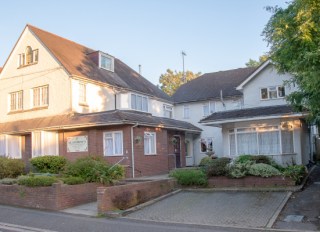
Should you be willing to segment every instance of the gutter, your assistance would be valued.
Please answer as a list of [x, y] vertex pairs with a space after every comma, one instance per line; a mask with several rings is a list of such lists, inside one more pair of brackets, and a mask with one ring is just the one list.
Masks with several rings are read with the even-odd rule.
[[131, 156], [132, 161], [131, 159], [132, 167], [132, 178], [135, 178], [135, 169], [134, 154], [134, 143], [133, 132], [133, 128], [138, 126], [139, 124], [137, 123], [131, 127], [131, 147], [132, 151]]

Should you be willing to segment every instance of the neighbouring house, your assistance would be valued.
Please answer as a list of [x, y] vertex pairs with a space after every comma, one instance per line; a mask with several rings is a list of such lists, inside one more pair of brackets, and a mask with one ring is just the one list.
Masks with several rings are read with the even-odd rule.
[[312, 160], [313, 146], [312, 138], [316, 130], [313, 126], [307, 124], [305, 120], [306, 114], [293, 112], [293, 108], [286, 104], [285, 96], [294, 90], [297, 87], [284, 85], [284, 81], [290, 80], [291, 76], [288, 74], [279, 74], [275, 69], [269, 60], [260, 66], [239, 83], [238, 82], [234, 90], [241, 92], [241, 107], [237, 109], [227, 109], [223, 111], [215, 112], [200, 121], [203, 125], [221, 129], [222, 133], [222, 156], [235, 157], [242, 154], [267, 155], [271, 157], [279, 163], [284, 165], [295, 164], [307, 164], [309, 160]]
[[205, 157], [207, 153], [213, 150], [217, 156], [225, 156], [222, 145], [222, 135], [221, 128], [217, 127], [210, 127], [200, 124], [199, 121], [215, 112], [218, 112], [235, 109], [241, 109], [243, 104], [243, 94], [235, 88], [250, 76], [257, 68], [240, 68], [238, 69], [230, 70], [211, 73], [207, 73], [181, 86], [172, 97], [175, 105], [175, 118], [179, 120], [183, 120], [191, 123], [202, 129], [202, 134], [190, 134], [186, 135], [187, 144], [186, 145], [187, 150], [186, 161], [187, 166], [198, 165], [203, 157]]
[[60, 155], [72, 160], [82, 156], [93, 155], [101, 155], [111, 163], [121, 163], [127, 167], [127, 176], [131, 177], [151, 175], [166, 173], [173, 168], [185, 166], [185, 136], [195, 136], [201, 133], [201, 129], [188, 122], [173, 119], [173, 103], [170, 97], [121, 61], [108, 53], [92, 49], [30, 25], [27, 25], [20, 36], [4, 65], [0, 77], [0, 155], [15, 158], [21, 158], [27, 162], [31, 158], [46, 155]]

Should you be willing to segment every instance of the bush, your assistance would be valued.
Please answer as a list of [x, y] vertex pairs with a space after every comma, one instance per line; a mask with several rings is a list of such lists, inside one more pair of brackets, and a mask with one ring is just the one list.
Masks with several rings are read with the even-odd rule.
[[227, 171], [227, 166], [230, 162], [231, 161], [230, 158], [225, 157], [221, 157], [221, 158], [214, 159], [209, 162], [208, 163], [208, 164], [204, 166], [205, 171], [208, 177], [217, 176], [221, 176], [226, 175]]
[[62, 156], [43, 156], [39, 157], [33, 158], [29, 161], [36, 170], [37, 171], [43, 173], [50, 173], [57, 174], [63, 170], [67, 162], [66, 158]]
[[281, 175], [281, 172], [275, 168], [268, 164], [262, 163], [255, 163], [257, 164], [252, 164], [249, 168], [248, 172], [249, 174], [254, 176], [269, 177], [274, 176]]
[[20, 175], [23, 174], [25, 166], [24, 162], [22, 160], [18, 159], [13, 159], [2, 157], [0, 157], [0, 179], [7, 178], [15, 178]]
[[198, 186], [206, 186], [208, 183], [205, 173], [200, 170], [194, 169], [182, 169], [178, 170], [175, 170], [170, 173], [170, 176], [175, 178], [180, 185], [189, 186], [193, 185]]
[[252, 161], [252, 159], [253, 155], [241, 155], [237, 157], [234, 161], [234, 163], [242, 163], [240, 164], [247, 163], [248, 161]]
[[18, 184], [30, 187], [50, 186], [54, 183], [58, 182], [56, 181], [58, 180], [54, 177], [50, 176], [22, 176], [18, 178]]
[[212, 161], [212, 158], [210, 157], [205, 157], [203, 158], [202, 158], [199, 164], [199, 166], [206, 166], [208, 164], [210, 164], [208, 163]]
[[232, 178], [241, 178], [248, 175], [249, 169], [253, 162], [249, 160], [248, 159], [245, 163], [244, 161], [238, 163], [236, 162], [227, 166], [227, 176], [231, 177]]
[[301, 165], [292, 165], [294, 166], [289, 166], [284, 169], [283, 174], [284, 176], [292, 178], [295, 182], [296, 184], [300, 184], [303, 179], [307, 173], [305, 166]]
[[267, 156], [263, 155], [255, 155], [257, 156], [253, 156], [252, 155], [251, 160], [258, 164], [259, 163], [261, 163], [271, 165], [271, 158]]
[[77, 177], [72, 176], [68, 177], [62, 178], [60, 179], [62, 180], [64, 184], [70, 185], [74, 185], [81, 184], [85, 183], [85, 180], [80, 177]]
[[102, 157], [88, 156], [89, 157], [78, 158], [75, 162], [67, 164], [65, 171], [66, 176], [71, 176], [80, 177], [87, 182], [95, 182], [107, 184], [124, 177], [124, 169], [122, 166], [118, 165], [112, 167], [103, 160]]

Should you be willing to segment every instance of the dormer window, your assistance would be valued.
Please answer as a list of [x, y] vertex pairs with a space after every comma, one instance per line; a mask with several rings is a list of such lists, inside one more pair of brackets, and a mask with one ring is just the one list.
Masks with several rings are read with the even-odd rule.
[[19, 54], [18, 66], [19, 68], [22, 67], [30, 65], [35, 64], [38, 62], [38, 49], [32, 50], [33, 49], [29, 46], [27, 46], [25, 52], [26, 53], [23, 53]]
[[105, 69], [109, 71], [114, 71], [114, 59], [113, 57], [106, 54], [104, 54], [100, 53], [100, 68]]

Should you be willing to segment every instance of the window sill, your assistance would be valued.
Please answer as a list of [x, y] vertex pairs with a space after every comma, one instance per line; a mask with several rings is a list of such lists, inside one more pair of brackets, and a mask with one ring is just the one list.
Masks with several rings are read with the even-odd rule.
[[157, 154], [143, 154], [146, 156], [157, 156]]
[[104, 157], [123, 157], [125, 156], [118, 154], [120, 155], [104, 155]]
[[48, 109], [48, 105], [44, 106], [34, 107], [32, 108], [24, 111], [24, 112], [35, 111], [39, 110]]
[[6, 114], [9, 115], [22, 113], [26, 110], [20, 109], [22, 110], [16, 110], [10, 111]]
[[90, 106], [86, 103], [79, 103], [79, 106], [88, 107]]
[[25, 65], [21, 65], [17, 68], [19, 69], [23, 68], [37, 64], [39, 62], [35, 62]]

